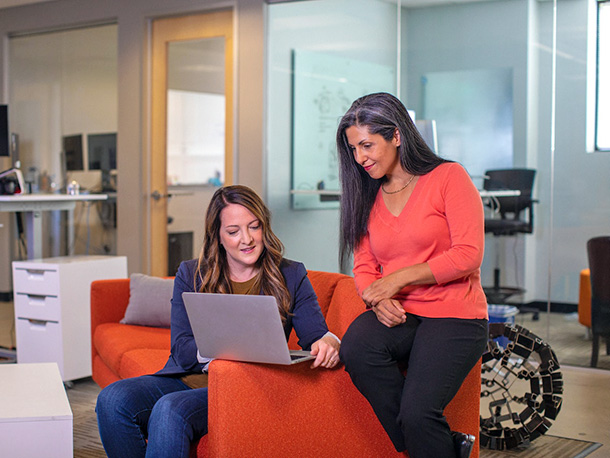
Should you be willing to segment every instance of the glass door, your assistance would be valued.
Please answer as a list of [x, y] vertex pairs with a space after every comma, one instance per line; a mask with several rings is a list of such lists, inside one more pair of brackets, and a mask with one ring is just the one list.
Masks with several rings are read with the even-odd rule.
[[232, 16], [231, 10], [204, 14], [154, 20], [152, 30], [152, 101], [150, 149], [150, 179], [148, 256], [151, 275], [168, 276], [168, 198], [174, 195], [189, 194], [193, 192], [180, 193], [173, 188], [168, 192], [168, 186], [209, 184], [213, 186], [232, 182], [233, 97]]

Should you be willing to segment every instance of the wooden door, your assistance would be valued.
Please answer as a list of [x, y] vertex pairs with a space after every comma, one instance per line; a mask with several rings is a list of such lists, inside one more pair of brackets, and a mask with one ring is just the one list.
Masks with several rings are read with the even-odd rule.
[[[167, 276], [168, 252], [168, 219], [167, 208], [168, 188], [167, 165], [168, 88], [169, 62], [169, 50], [172, 43], [222, 38], [224, 42], [224, 93], [225, 99], [224, 184], [232, 184], [233, 154], [233, 42], [232, 33], [233, 14], [231, 10], [154, 20], [152, 24], [152, 70], [151, 93], [150, 174], [150, 206], [149, 216], [150, 234], [147, 248], [150, 261], [150, 275]], [[207, 62], [193, 62], [193, 65], [205, 66]]]

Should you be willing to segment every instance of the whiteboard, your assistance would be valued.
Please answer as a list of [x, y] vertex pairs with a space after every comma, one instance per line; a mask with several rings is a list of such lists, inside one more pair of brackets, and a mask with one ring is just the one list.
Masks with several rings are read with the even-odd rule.
[[[300, 50], [293, 50], [293, 59], [292, 186], [293, 190], [309, 191], [318, 189], [339, 190], [339, 172], [336, 147], [336, 129], [341, 118], [349, 108], [354, 100], [371, 92], [395, 92], [395, 71], [393, 67], [310, 51]], [[339, 204], [335, 201], [322, 201], [318, 195], [305, 195], [293, 194], [292, 199], [293, 209], [304, 209], [337, 208]]]
[[513, 73], [511, 68], [490, 68], [455, 71], [429, 72], [422, 79], [424, 98], [424, 117], [436, 120], [439, 154], [445, 158], [460, 162], [473, 177], [480, 177], [474, 182], [478, 187], [482, 187], [481, 177], [486, 170], [509, 168], [513, 167]]

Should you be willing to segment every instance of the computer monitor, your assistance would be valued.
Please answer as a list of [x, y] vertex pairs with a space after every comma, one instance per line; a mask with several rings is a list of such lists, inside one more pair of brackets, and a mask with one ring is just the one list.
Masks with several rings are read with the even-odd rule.
[[0, 156], [4, 156], [6, 157], [10, 156], [10, 149], [9, 145], [10, 141], [8, 121], [8, 105], [0, 105]]
[[97, 170], [108, 171], [116, 169], [116, 133], [105, 133], [101, 134], [89, 134], [87, 139], [88, 145], [88, 165], [89, 170]]
[[79, 171], [83, 170], [84, 163], [83, 158], [83, 153], [82, 134], [75, 135], [63, 136], [63, 149], [65, 157], [65, 167], [66, 171]]
[[421, 135], [430, 149], [432, 149], [435, 153], [439, 154], [438, 147], [437, 132], [436, 128], [436, 124], [435, 120], [417, 120], [415, 123], [418, 130]]

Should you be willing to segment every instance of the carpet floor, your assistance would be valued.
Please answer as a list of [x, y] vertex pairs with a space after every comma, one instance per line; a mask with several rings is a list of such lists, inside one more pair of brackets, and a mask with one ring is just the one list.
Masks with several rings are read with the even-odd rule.
[[592, 442], [563, 438], [550, 435], [545, 435], [535, 439], [528, 448], [498, 451], [483, 449], [480, 452], [480, 458], [506, 458], [510, 457], [531, 458], [583, 458], [599, 448], [601, 444]]
[[90, 378], [73, 381], [73, 387], [66, 390], [73, 414], [74, 450], [74, 458], [95, 458], [106, 457], [104, 450], [99, 437], [95, 412], [95, 404], [100, 387]]
[[[106, 456], [100, 441], [95, 413], [95, 402], [100, 389], [91, 378], [74, 381], [73, 387], [66, 390], [73, 413], [74, 433], [74, 458], [102, 458]], [[505, 451], [496, 451], [484, 449], [480, 451], [480, 458], [505, 458], [509, 457], [532, 458], [584, 458], [602, 445], [596, 443], [558, 437], [550, 435], [538, 437], [527, 449], [517, 449]]]

